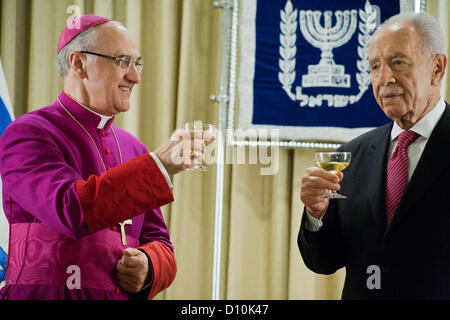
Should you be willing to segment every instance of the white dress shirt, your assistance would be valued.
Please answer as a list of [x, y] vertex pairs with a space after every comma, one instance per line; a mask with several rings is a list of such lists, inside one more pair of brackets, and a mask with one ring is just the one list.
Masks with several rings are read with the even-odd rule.
[[[446, 105], [442, 96], [436, 106], [421, 119], [411, 128], [409, 130], [416, 132], [420, 135], [407, 149], [408, 157], [408, 181], [410, 180], [422, 154], [429, 138], [436, 125], [444, 112]], [[391, 132], [391, 140], [387, 156], [387, 160], [389, 160], [394, 151], [397, 144], [397, 138], [404, 130], [398, 126], [397, 122], [394, 122]], [[323, 225], [322, 221], [323, 215], [320, 219], [316, 219], [307, 212], [307, 218], [305, 226], [308, 231], [318, 231]]]

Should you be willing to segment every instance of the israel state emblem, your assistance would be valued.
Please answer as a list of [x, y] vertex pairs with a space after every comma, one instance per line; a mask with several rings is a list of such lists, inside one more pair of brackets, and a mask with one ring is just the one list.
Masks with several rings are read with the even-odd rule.
[[[280, 10], [280, 29], [279, 66], [278, 79], [283, 89], [291, 100], [299, 103], [301, 107], [314, 107], [326, 104], [330, 107], [346, 107], [359, 101], [370, 86], [370, 73], [368, 59], [368, 55], [370, 40], [377, 27], [377, 9], [367, 0], [363, 9], [335, 10], [334, 12], [330, 10], [323, 11], [317, 10], [299, 10], [294, 8], [291, 0], [287, 0], [284, 9]], [[333, 50], [344, 45], [357, 34], [358, 43], [355, 62], [357, 72], [355, 76], [359, 91], [347, 94], [329, 93], [325, 88], [343, 88], [351, 91], [351, 76], [346, 70], [345, 65], [339, 64], [334, 59]], [[320, 50], [321, 54], [317, 58], [317, 64], [308, 64], [306, 74], [301, 75], [301, 84], [293, 88], [296, 77], [296, 67], [297, 59], [301, 59], [301, 53], [297, 49], [297, 34], [298, 28], [308, 44]], [[306, 94], [303, 88], [323, 88], [323, 92], [316, 94]], [[316, 57], [308, 57], [309, 61], [314, 60]]]

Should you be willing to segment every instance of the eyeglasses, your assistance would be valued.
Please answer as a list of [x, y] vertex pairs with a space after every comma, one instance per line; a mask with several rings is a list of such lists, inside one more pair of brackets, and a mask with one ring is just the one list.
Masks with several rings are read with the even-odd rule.
[[125, 70], [129, 71], [134, 63], [134, 65], [137, 71], [140, 75], [142, 71], [144, 66], [144, 63], [141, 58], [138, 58], [135, 62], [132, 57], [127, 55], [123, 55], [115, 57], [101, 54], [87, 51], [80, 51], [80, 53], [82, 53], [94, 55], [109, 59], [116, 61], [119, 61], [119, 66], [123, 69], [127, 69]]

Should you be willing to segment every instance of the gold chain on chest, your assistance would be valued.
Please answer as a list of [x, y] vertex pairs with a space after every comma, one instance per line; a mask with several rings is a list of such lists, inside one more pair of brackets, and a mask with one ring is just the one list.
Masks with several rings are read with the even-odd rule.
[[[94, 140], [90, 134], [84, 127], [69, 111], [60, 100], [57, 96], [57, 100], [61, 106], [66, 112], [80, 127], [88, 136], [94, 145], [96, 149], [105, 171], [107, 170], [104, 160]], [[113, 134], [118, 148], [120, 159], [120, 164], [123, 164], [123, 161], [120, 146], [118, 140], [112, 127], [111, 126], [111, 130]]]
[[[57, 100], [61, 106], [66, 112], [80, 127], [88, 136], [94, 145], [100, 158], [102, 163], [105, 170], [106, 171], [107, 170], [103, 157], [102, 157], [99, 149], [94, 140], [87, 130], [84, 127], [69, 111], [59, 99], [57, 96]], [[127, 243], [126, 238], [125, 225], [129, 224], [130, 225], [134, 222], [130, 219], [128, 219], [118, 224], [120, 225], [121, 232], [121, 236], [122, 244], [124, 247]], [[114, 136], [118, 149], [120, 157], [120, 164], [123, 164], [123, 161], [120, 146], [118, 140], [112, 127], [111, 125], [111, 130]]]

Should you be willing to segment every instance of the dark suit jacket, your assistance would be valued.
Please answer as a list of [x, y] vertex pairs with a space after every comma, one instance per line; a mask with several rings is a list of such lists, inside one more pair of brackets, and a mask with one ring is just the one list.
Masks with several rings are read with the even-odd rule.
[[[322, 274], [331, 274], [344, 266], [346, 270], [346, 277], [342, 295], [342, 299], [450, 299], [450, 107], [448, 103], [442, 117], [437, 124], [430, 137], [390, 225], [387, 228], [386, 217], [385, 191], [387, 156], [390, 139], [391, 123], [373, 130], [344, 145], [339, 149], [352, 152], [351, 164], [344, 172], [340, 193], [346, 195], [347, 199], [330, 201], [330, 205], [322, 220], [324, 224], [318, 232], [310, 232], [305, 229], [306, 212], [304, 212], [298, 238], [298, 245], [306, 266], [314, 272]], [[367, 285], [368, 279], [371, 284], [375, 274], [379, 274], [381, 289], [369, 289]], [[379, 268], [379, 273], [367, 267], [374, 266]]]

